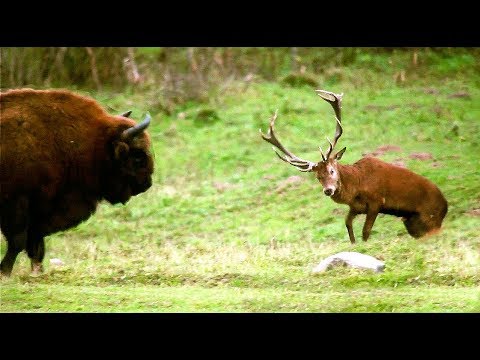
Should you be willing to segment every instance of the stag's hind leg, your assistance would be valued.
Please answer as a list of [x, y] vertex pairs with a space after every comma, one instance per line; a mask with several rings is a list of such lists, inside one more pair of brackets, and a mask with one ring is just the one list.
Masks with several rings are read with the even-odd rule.
[[406, 218], [404, 222], [408, 232], [412, 237], [419, 238], [429, 234], [433, 234], [440, 231], [442, 221], [436, 218], [427, 212], [422, 213], [416, 213]]

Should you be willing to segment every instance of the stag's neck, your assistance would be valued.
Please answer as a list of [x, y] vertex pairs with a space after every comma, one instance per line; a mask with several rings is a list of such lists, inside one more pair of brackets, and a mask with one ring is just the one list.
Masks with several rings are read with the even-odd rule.
[[360, 177], [358, 170], [355, 165], [344, 165], [338, 164], [337, 169], [340, 178], [338, 186], [336, 191], [332, 198], [335, 202], [345, 204], [350, 204], [357, 194], [356, 195], [356, 191], [359, 187]]

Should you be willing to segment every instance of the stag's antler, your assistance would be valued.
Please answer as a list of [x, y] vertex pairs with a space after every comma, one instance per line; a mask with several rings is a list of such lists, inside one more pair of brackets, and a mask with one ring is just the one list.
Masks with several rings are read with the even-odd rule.
[[329, 144], [329, 148], [326, 157], [323, 154], [322, 150], [320, 149], [322, 156], [325, 162], [330, 157], [333, 150], [338, 140], [341, 136], [343, 132], [341, 121], [341, 101], [344, 94], [335, 94], [335, 93], [323, 90], [316, 90], [317, 94], [323, 99], [330, 103], [334, 110], [336, 118], [336, 130], [334, 139], [333, 143], [327, 138]]
[[267, 135], [264, 135], [260, 128], [260, 133], [263, 139], [276, 147], [283, 152], [285, 156], [280, 155], [273, 147], [273, 149], [279, 158], [288, 163], [294, 166], [299, 170], [303, 172], [312, 172], [317, 163], [306, 160], [301, 159], [286, 149], [280, 142], [276, 137], [274, 133], [274, 123], [277, 117], [278, 110], [276, 110], [270, 121], [269, 129]]

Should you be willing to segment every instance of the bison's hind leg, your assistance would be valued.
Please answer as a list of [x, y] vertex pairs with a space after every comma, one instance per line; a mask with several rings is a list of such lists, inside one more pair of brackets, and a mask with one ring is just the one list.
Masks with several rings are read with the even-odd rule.
[[7, 241], [7, 251], [0, 264], [0, 274], [6, 276], [10, 276], [15, 262], [18, 254], [25, 249], [26, 237], [27, 239], [26, 231], [13, 235], [6, 235]]
[[3, 203], [1, 210], [1, 229], [7, 241], [7, 251], [0, 264], [0, 273], [5, 276], [10, 276], [18, 254], [26, 248], [27, 237], [28, 219], [29, 202], [27, 197], [21, 197]]

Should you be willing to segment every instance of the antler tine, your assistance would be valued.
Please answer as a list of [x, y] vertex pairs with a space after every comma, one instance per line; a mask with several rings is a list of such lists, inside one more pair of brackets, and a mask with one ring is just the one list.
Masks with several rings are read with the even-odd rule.
[[328, 159], [330, 156], [333, 150], [334, 146], [328, 137], [326, 137], [327, 140], [329, 144], [329, 147], [327, 153], [326, 159]]
[[328, 160], [327, 159], [324, 154], [322, 149], [319, 145], [319, 149], [322, 157], [323, 162], [324, 161]]
[[336, 121], [336, 128], [335, 135], [333, 143], [327, 138], [329, 142], [329, 149], [326, 156], [327, 160], [330, 156], [338, 140], [342, 136], [343, 130], [341, 123], [341, 104], [343, 93], [339, 94], [335, 94], [335, 93], [323, 90], [316, 90], [317, 94], [323, 99], [331, 104], [332, 108], [334, 109]]
[[306, 160], [300, 158], [295, 155], [286, 149], [280, 142], [276, 137], [274, 131], [274, 123], [277, 117], [278, 109], [277, 109], [272, 117], [270, 121], [269, 129], [267, 135], [264, 135], [261, 130], [259, 130], [262, 138], [266, 141], [273, 145], [286, 155], [284, 156], [280, 155], [273, 147], [273, 149], [278, 157], [282, 160], [294, 166], [299, 170], [303, 172], [308, 172], [313, 171], [313, 169], [316, 165], [316, 163]]
[[278, 113], [278, 109], [277, 109], [271, 119], [269, 125], [269, 129], [267, 135], [264, 135], [260, 128], [260, 133], [263, 139], [270, 143], [276, 147], [280, 150], [286, 155], [293, 158], [292, 154], [279, 142], [274, 133], [274, 123], [277, 117]]

